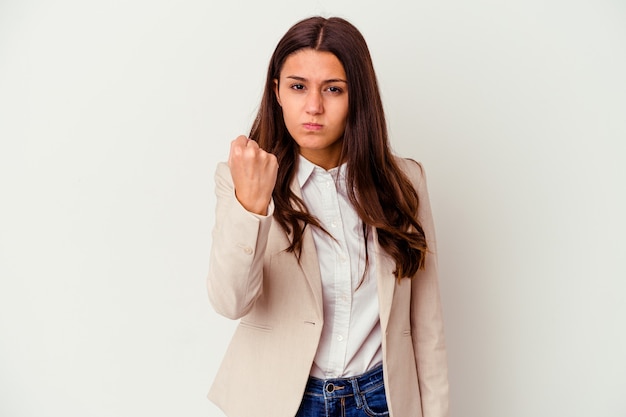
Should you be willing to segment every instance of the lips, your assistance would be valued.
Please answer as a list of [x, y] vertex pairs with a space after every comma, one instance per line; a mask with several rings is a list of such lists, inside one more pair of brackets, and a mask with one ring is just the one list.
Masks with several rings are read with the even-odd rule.
[[323, 125], [315, 123], [304, 123], [303, 126], [306, 130], [313, 131], [318, 131], [322, 129]]

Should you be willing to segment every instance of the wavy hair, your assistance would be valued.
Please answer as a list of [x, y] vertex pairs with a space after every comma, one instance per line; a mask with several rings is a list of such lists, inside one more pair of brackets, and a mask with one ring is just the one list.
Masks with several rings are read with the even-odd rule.
[[332, 53], [339, 59], [345, 70], [349, 90], [348, 111], [345, 131], [343, 136], [341, 160], [346, 162], [346, 180], [349, 199], [363, 222], [367, 243], [368, 226], [376, 228], [380, 246], [394, 259], [396, 265], [395, 278], [411, 277], [423, 266], [427, 248], [424, 232], [417, 219], [419, 200], [417, 193], [412, 184], [396, 163], [390, 149], [385, 118], [377, 81], [368, 47], [361, 33], [349, 22], [340, 18], [312, 17], [301, 21], [292, 26], [279, 42], [270, 60], [262, 101], [250, 133], [250, 139], [257, 141], [260, 147], [276, 156], [279, 164], [277, 180], [273, 193], [275, 207], [274, 218], [278, 223], [292, 238], [288, 251], [301, 255], [304, 229], [309, 225], [322, 228], [318, 220], [309, 213], [303, 200], [289, 188], [297, 170], [299, 147], [286, 128], [281, 108], [274, 93], [274, 80], [279, 78], [285, 60], [292, 54], [303, 49], [310, 49]]

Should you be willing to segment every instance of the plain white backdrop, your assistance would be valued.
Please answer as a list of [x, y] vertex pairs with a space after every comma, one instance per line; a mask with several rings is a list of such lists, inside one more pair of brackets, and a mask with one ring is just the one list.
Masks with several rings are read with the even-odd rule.
[[214, 216], [213, 173], [217, 162], [226, 158], [230, 139], [248, 131], [259, 101], [268, 60], [278, 39], [297, 20], [315, 14], [343, 16], [353, 22], [368, 40], [382, 90], [393, 146], [397, 153], [423, 161], [427, 170], [438, 235], [442, 293], [449, 351], [452, 408], [454, 417], [626, 417], [626, 220], [626, 4], [621, 0], [400, 1], [328, 0], [303, 3], [276, 0], [239, 2], [184, 0], [70, 1], [0, 0], [0, 417], [41, 417], [222, 416], [205, 397], [235, 324], [212, 312], [204, 285]]

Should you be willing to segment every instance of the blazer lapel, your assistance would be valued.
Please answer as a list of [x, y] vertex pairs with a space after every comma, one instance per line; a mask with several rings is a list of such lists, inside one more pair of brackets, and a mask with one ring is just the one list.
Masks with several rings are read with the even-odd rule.
[[393, 272], [395, 269], [395, 263], [391, 257], [381, 248], [378, 242], [378, 236], [375, 228], [373, 228], [373, 235], [376, 275], [377, 279], [380, 322], [383, 333], [386, 330], [390, 315], [393, 298], [396, 285], [395, 284], [396, 280]]

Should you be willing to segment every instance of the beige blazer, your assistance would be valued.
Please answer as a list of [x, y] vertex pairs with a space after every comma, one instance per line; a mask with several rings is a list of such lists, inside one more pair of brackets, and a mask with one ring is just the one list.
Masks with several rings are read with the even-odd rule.
[[[244, 210], [236, 199], [228, 166], [223, 163], [217, 167], [216, 178], [217, 207], [207, 284], [210, 301], [217, 312], [231, 319], [241, 319], [208, 396], [229, 417], [294, 417], [301, 401], [320, 338], [323, 322], [322, 288], [317, 256], [310, 227], [305, 230], [301, 262], [291, 253], [286, 252], [291, 237], [270, 217], [260, 219]], [[423, 169], [417, 162], [397, 158], [397, 162], [413, 183], [420, 198], [418, 217], [425, 232], [431, 252], [426, 259], [426, 267], [412, 279], [397, 280], [394, 276], [395, 264], [376, 244], [372, 251], [376, 257], [378, 293], [382, 332], [383, 366], [386, 392], [391, 417], [448, 417], [448, 391], [447, 364], [437, 271], [434, 228]], [[296, 180], [291, 187], [300, 196], [299, 186]]]

